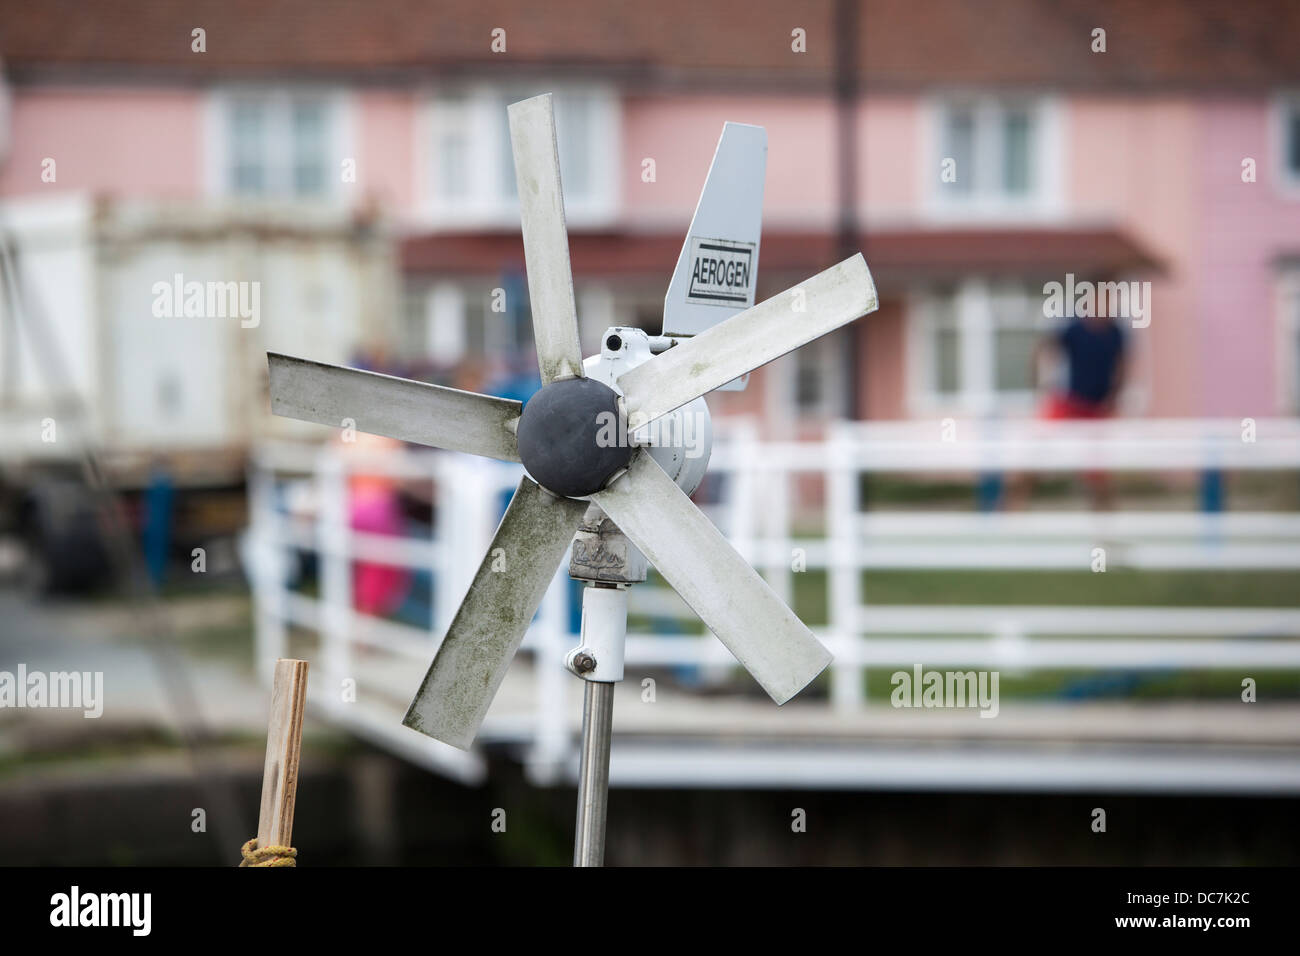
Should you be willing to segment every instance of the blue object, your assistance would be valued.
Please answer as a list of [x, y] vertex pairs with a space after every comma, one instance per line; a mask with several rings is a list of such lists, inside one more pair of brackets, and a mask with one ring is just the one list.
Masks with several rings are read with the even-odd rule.
[[1209, 513], [1217, 513], [1224, 511], [1224, 484], [1222, 471], [1215, 469], [1210, 469], [1202, 472], [1200, 485], [1201, 511]]
[[495, 379], [488, 383], [487, 393], [504, 398], [526, 403], [541, 387], [541, 381], [539, 375], [534, 372], [518, 372]]
[[170, 474], [163, 466], [156, 466], [152, 471], [144, 493], [143, 524], [143, 547], [147, 571], [151, 580], [155, 586], [161, 585], [165, 577], [171, 544], [174, 503], [174, 485]]
[[992, 512], [998, 509], [1002, 498], [1004, 482], [1002, 474], [997, 472], [980, 473], [976, 487], [977, 507], [980, 512]]
[[1148, 675], [1136, 672], [1118, 671], [1087, 675], [1069, 680], [1061, 690], [1060, 696], [1069, 700], [1100, 698], [1129, 698], [1144, 685], [1155, 681], [1158, 677], [1163, 676], [1164, 672]]
[[1067, 359], [1068, 371], [1068, 390], [1070, 395], [1091, 403], [1100, 402], [1110, 396], [1119, 362], [1125, 347], [1124, 335], [1115, 321], [1101, 323], [1075, 318], [1058, 334], [1058, 341]]

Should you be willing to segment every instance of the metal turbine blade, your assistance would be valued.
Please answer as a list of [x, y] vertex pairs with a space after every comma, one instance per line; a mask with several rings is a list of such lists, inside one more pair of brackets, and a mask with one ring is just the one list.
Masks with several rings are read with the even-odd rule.
[[520, 461], [513, 426], [523, 410], [520, 402], [272, 353], [268, 353], [271, 405], [273, 414], [340, 428], [350, 418], [358, 430], [430, 446], [516, 462]]
[[635, 453], [627, 473], [591, 497], [643, 553], [779, 705], [793, 697], [828, 665], [833, 657], [652, 458], [643, 450]]
[[872, 276], [860, 253], [791, 288], [680, 343], [655, 358], [629, 370], [618, 379], [626, 404], [629, 424], [634, 429], [879, 307]]
[[518, 487], [466, 594], [402, 723], [408, 727], [464, 750], [469, 748], [569, 544], [580, 525], [588, 504], [584, 501], [553, 496], [525, 476]]
[[575, 306], [552, 97], [546, 93], [508, 106], [508, 116], [516, 173], [529, 292], [537, 354], [543, 385], [562, 378], [584, 377]]

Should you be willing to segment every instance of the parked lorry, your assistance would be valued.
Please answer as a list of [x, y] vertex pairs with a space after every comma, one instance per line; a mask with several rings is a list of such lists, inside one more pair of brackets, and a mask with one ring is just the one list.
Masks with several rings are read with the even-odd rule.
[[194, 202], [112, 199], [66, 194], [0, 204], [0, 241], [6, 246], [0, 291], [0, 528], [26, 542], [25, 568], [41, 588], [88, 587], [105, 571], [94, 510], [85, 497], [86, 450], [94, 450], [108, 485], [122, 493], [134, 532], [152, 532], [175, 558], [197, 542], [221, 539], [243, 524], [246, 450], [263, 437], [304, 437], [309, 427], [268, 414], [265, 352], [272, 349], [347, 364], [395, 339], [399, 282], [394, 244], [381, 221], [366, 211], [319, 204], [230, 201]]

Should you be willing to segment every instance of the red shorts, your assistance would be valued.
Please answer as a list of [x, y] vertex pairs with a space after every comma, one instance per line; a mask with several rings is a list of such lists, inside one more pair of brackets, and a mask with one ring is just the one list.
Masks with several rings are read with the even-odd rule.
[[1109, 417], [1111, 412], [1104, 402], [1093, 402], [1064, 393], [1056, 393], [1047, 398], [1040, 411], [1040, 417], [1047, 420], [1082, 419], [1097, 419]]
[[[1040, 412], [1040, 418], [1047, 420], [1087, 419], [1103, 419], [1111, 416], [1112, 412], [1103, 402], [1093, 402], [1064, 393], [1056, 393], [1047, 398]], [[1105, 486], [1108, 480], [1105, 472], [1091, 470], [1084, 473], [1084, 480], [1095, 486]]]

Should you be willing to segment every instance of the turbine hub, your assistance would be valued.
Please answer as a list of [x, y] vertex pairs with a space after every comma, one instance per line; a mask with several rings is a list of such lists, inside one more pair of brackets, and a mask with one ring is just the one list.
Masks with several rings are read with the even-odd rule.
[[534, 395], [525, 406], [517, 427], [517, 445], [521, 461], [531, 476], [548, 491], [567, 497], [580, 497], [599, 491], [614, 474], [628, 465], [632, 452], [624, 424], [620, 419], [617, 394], [607, 385], [589, 378], [573, 378], [551, 382]]

